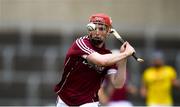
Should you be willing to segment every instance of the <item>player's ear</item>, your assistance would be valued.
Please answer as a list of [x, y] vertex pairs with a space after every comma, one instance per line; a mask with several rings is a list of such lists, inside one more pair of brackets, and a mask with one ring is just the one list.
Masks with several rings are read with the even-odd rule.
[[108, 27], [107, 31], [108, 37], [110, 35], [111, 31], [111, 27]]

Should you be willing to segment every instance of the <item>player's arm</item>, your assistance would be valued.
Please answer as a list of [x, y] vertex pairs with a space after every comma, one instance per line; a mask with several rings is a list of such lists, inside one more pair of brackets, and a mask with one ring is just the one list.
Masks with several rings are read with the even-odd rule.
[[144, 82], [142, 80], [140, 90], [140, 95], [144, 98], [146, 98], [147, 94], [147, 88]]
[[126, 67], [127, 57], [128, 55], [124, 52], [125, 53], [112, 54], [108, 54], [102, 55], [96, 52], [93, 53], [89, 55], [88, 56], [87, 58], [90, 62], [100, 66], [109, 66], [115, 64], [117, 64], [118, 70], [116, 74], [111, 74], [111, 76], [109, 77], [112, 83], [115, 88], [121, 88], [124, 84], [126, 77]]
[[117, 73], [116, 74], [112, 74], [110, 77], [112, 83], [115, 88], [121, 88], [124, 84], [126, 77], [126, 65], [128, 56], [132, 55], [133, 52], [135, 52], [134, 48], [127, 42], [126, 42], [121, 46], [120, 51], [121, 52], [114, 54], [105, 54], [103, 55], [96, 52], [94, 52], [87, 56], [87, 60], [90, 61], [90, 62], [100, 66], [109, 66], [115, 64], [117, 65], [118, 69]]
[[89, 61], [97, 65], [102, 66], [108, 66], [112, 65], [125, 58], [128, 56], [126, 53], [121, 53], [113, 54], [109, 53], [111, 54], [100, 54], [97, 52], [93, 52], [93, 53], [87, 56], [88, 61]]
[[[125, 82], [126, 78], [126, 71], [127, 57], [123, 58], [121, 60], [117, 61], [116, 66], [117, 64], [117, 72], [113, 74], [109, 75], [110, 80], [114, 87], [115, 88], [122, 88]], [[129, 52], [134, 52], [134, 49], [129, 45], [130, 44], [126, 42], [126, 43], [122, 45], [120, 49], [121, 53], [126, 53], [126, 54]], [[128, 54], [129, 55], [133, 54], [131, 53], [132, 54]]]
[[108, 81], [104, 81], [107, 83], [101, 85], [101, 87], [98, 92], [99, 100], [101, 104], [101, 105], [105, 106], [103, 105], [107, 105], [114, 90], [114, 88], [111, 83], [107, 80]]
[[128, 93], [132, 95], [137, 95], [138, 90], [136, 86], [130, 83], [129, 84], [128, 83], [126, 87], [128, 92]]
[[167, 69], [172, 72], [170, 72], [170, 76], [172, 79], [172, 85], [176, 88], [180, 89], [180, 80], [178, 79], [177, 78], [177, 74], [175, 69], [171, 66], [170, 65]]
[[175, 87], [180, 89], [180, 80], [176, 79], [173, 79], [172, 82], [173, 86], [175, 86]]
[[133, 47], [127, 42], [125, 42], [121, 47], [121, 48], [123, 47], [125, 48], [123, 52], [119, 53], [121, 52], [114, 54], [100, 54], [96, 52], [91, 53], [91, 54], [86, 57], [88, 61], [89, 61], [97, 65], [102, 66], [109, 66], [115, 64], [120, 61], [125, 59], [129, 56], [132, 55], [133, 52], [135, 52]]
[[124, 59], [120, 61], [117, 63], [117, 72], [112, 74], [108, 75], [112, 84], [114, 87], [115, 88], [122, 88], [125, 82], [126, 78], [126, 67], [127, 59]]

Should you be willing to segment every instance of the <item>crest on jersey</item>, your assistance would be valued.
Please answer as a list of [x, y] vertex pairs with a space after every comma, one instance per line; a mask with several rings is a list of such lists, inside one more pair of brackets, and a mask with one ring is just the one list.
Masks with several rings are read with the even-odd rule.
[[106, 67], [99, 66], [95, 64], [91, 63], [86, 60], [84, 60], [83, 63], [84, 65], [88, 65], [88, 67], [92, 69], [92, 68], [96, 70], [98, 73], [102, 73], [102, 72], [105, 68]]

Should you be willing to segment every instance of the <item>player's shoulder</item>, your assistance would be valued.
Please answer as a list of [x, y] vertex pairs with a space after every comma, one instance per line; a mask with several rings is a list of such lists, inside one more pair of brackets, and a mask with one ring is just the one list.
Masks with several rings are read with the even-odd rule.
[[84, 35], [84, 36], [79, 37], [75, 40], [78, 40], [89, 41], [89, 39], [88, 35]]
[[175, 71], [175, 68], [172, 66], [169, 65], [165, 65], [162, 67], [168, 71]]
[[151, 66], [151, 67], [146, 68], [144, 71], [146, 73], [147, 73], [151, 72], [155, 70], [155, 68]]
[[165, 68], [174, 69], [174, 67], [170, 65], [164, 65], [163, 67]]
[[152, 74], [155, 70], [155, 68], [153, 67], [149, 67], [145, 69], [143, 73], [144, 77], [145, 76]]
[[89, 39], [90, 38], [86, 35], [84, 36], [82, 36], [76, 39], [75, 42], [77, 44], [90, 44]]

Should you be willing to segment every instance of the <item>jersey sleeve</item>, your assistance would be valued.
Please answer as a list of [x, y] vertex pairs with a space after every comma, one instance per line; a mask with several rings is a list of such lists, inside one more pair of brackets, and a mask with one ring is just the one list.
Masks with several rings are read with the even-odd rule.
[[69, 51], [70, 56], [71, 55], [73, 55], [78, 56], [76, 55], [80, 56], [85, 55], [89, 55], [94, 52], [95, 52], [95, 51], [89, 41], [90, 40], [85, 39], [82, 37], [80, 38], [79, 38], [74, 42]]
[[117, 73], [117, 69], [116, 65], [112, 65], [107, 71], [107, 75], [113, 74]]

